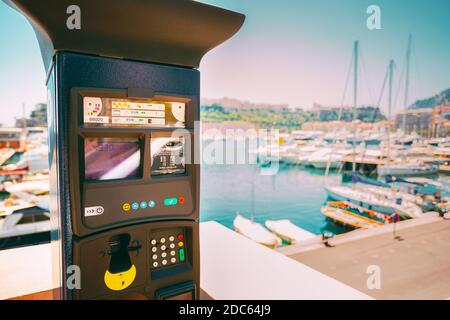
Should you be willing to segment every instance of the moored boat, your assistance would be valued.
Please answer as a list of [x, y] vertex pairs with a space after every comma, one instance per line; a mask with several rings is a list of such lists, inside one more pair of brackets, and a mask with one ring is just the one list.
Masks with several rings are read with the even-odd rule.
[[389, 164], [381, 165], [377, 167], [377, 172], [378, 176], [394, 175], [397, 176], [414, 176], [431, 175], [439, 173], [439, 166], [434, 165], [430, 164], [416, 163], [397, 163], [395, 164]]
[[316, 235], [295, 225], [289, 220], [285, 219], [281, 220], [267, 220], [264, 225], [272, 232], [283, 240], [291, 244], [295, 244], [307, 239], [315, 237]]
[[389, 199], [385, 196], [373, 193], [367, 190], [358, 190], [358, 189], [346, 186], [334, 186], [330, 187], [325, 187], [325, 189], [329, 198], [339, 201], [350, 202], [360, 207], [384, 214], [390, 215], [397, 213], [404, 219], [421, 217], [423, 211], [416, 205], [408, 201], [405, 201], [400, 198], [393, 200]]
[[321, 212], [328, 218], [334, 221], [347, 227], [354, 228], [358, 228], [367, 229], [379, 227], [385, 224], [390, 218], [380, 213], [375, 212], [364, 208], [355, 206], [350, 203], [346, 202], [341, 202], [329, 202], [321, 208]]
[[282, 244], [282, 240], [260, 224], [243, 217], [238, 212], [233, 222], [233, 225], [236, 231], [237, 232], [255, 241], [268, 247], [273, 248], [280, 246]]

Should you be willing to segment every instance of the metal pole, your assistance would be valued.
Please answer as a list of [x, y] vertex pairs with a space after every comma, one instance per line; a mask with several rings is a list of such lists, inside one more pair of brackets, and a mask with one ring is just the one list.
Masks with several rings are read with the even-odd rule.
[[358, 79], [358, 57], [359, 41], [355, 41], [354, 44], [354, 85], [353, 106], [354, 110], [353, 111], [353, 145], [352, 143], [353, 149], [353, 159], [352, 172], [356, 172], [356, 129], [357, 107], [357, 101]]
[[394, 60], [392, 59], [391, 58], [388, 69], [389, 71], [389, 81], [388, 102], [388, 117], [387, 138], [388, 147], [387, 156], [387, 161], [389, 161], [390, 157], [390, 123], [392, 115], [392, 94], [393, 78], [394, 64]]
[[406, 73], [405, 84], [404, 103], [404, 107], [403, 126], [403, 130], [406, 134], [406, 112], [408, 108], [408, 103], [409, 87], [410, 67], [411, 43], [412, 45], [412, 36], [413, 35], [409, 34], [408, 41], [408, 45], [406, 55]]

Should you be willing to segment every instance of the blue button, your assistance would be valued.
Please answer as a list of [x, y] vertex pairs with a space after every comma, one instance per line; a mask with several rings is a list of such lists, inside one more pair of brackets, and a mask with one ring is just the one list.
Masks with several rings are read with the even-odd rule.
[[143, 209], [147, 208], [147, 202], [146, 201], [142, 201], [140, 204], [141, 209]]
[[148, 202], [148, 207], [152, 208], [155, 207], [155, 201], [152, 200]]
[[139, 206], [140, 205], [136, 202], [133, 202], [132, 205], [132, 209], [134, 210], [138, 210]]

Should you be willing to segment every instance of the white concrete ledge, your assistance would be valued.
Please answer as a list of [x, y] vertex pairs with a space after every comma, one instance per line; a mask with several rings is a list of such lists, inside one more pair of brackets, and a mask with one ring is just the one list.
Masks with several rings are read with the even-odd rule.
[[51, 253], [50, 244], [42, 244], [33, 246], [4, 250], [0, 250], [0, 273], [1, 277], [0, 286], [0, 299], [6, 299], [26, 295], [37, 292], [45, 291], [52, 288], [51, 261]]
[[[215, 299], [366, 299], [371, 298], [356, 290], [275, 251], [258, 244], [238, 234], [215, 222], [200, 223], [201, 251], [201, 288]], [[46, 244], [0, 251], [0, 299], [5, 299], [20, 296], [51, 289], [51, 275], [50, 244]]]
[[200, 224], [201, 250], [201, 288], [215, 299], [343, 299], [370, 299], [372, 298], [338, 281], [273, 250], [265, 247], [228, 229], [216, 222], [206, 222]]

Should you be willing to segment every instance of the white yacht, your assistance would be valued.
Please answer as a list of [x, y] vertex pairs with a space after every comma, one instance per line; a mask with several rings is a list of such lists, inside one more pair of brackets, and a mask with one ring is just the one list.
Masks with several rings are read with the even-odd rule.
[[411, 202], [404, 200], [400, 197], [394, 200], [390, 199], [383, 195], [347, 186], [334, 186], [332, 187], [325, 187], [328, 197], [335, 200], [350, 202], [356, 205], [367, 209], [386, 214], [391, 215], [394, 213], [398, 213], [403, 218], [416, 218], [422, 216], [422, 211], [419, 206]]

